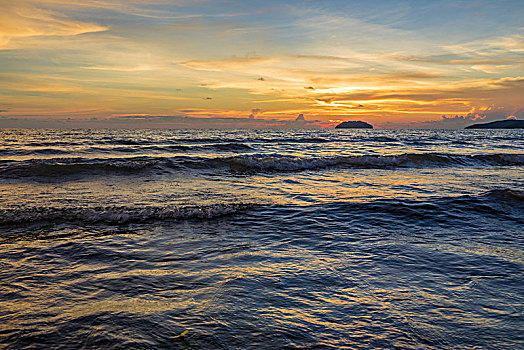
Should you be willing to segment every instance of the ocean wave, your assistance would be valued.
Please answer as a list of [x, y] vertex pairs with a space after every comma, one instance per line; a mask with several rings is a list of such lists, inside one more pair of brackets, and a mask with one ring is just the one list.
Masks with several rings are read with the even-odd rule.
[[524, 154], [496, 154], [474, 155], [430, 153], [407, 153], [396, 155], [374, 155], [319, 157], [309, 157], [246, 155], [210, 158], [193, 156], [159, 157], [149, 156], [125, 158], [100, 158], [96, 159], [76, 158], [57, 158], [37, 160], [17, 161], [6, 161], [0, 162], [0, 178], [24, 178], [29, 177], [36, 178], [41, 177], [49, 179], [65, 176], [109, 174], [114, 175], [134, 175], [144, 172], [163, 174], [179, 170], [197, 170], [204, 169], [208, 171], [227, 172], [235, 174], [243, 174], [302, 171], [333, 168], [376, 169], [453, 167], [524, 166]]
[[150, 147], [145, 149], [151, 149], [159, 151], [174, 151], [172, 150], [189, 152], [192, 151], [210, 151], [233, 152], [237, 152], [253, 150], [253, 148], [247, 144], [235, 142], [229, 143], [215, 143], [199, 145], [166, 145], [164, 146], [160, 145]]
[[17, 161], [4, 162], [0, 167], [0, 177], [5, 178], [14, 178], [35, 177], [54, 178], [64, 176], [103, 174], [117, 174], [124, 175], [135, 174], [144, 170], [153, 168], [159, 164], [161, 160], [148, 157], [139, 157], [141, 158], [123, 159], [95, 159], [73, 158], [57, 158], [41, 160]]
[[513, 189], [495, 189], [484, 193], [444, 197], [431, 197], [420, 199], [379, 199], [368, 201], [334, 201], [329, 203], [315, 204], [305, 206], [249, 203], [222, 203], [206, 205], [180, 206], [108, 206], [86, 207], [66, 207], [22, 206], [0, 209], [0, 226], [8, 233], [13, 230], [26, 233], [28, 227], [36, 228], [40, 227], [44, 228], [50, 225], [79, 225], [123, 226], [131, 224], [158, 224], [188, 220], [212, 219], [240, 213], [248, 213], [256, 218], [261, 215], [268, 219], [276, 215], [281, 215], [293, 217], [293, 213], [318, 212], [319, 217], [330, 216], [337, 217], [341, 220], [377, 220], [384, 217], [385, 223], [390, 223], [397, 219], [401, 223], [433, 222], [444, 225], [459, 224], [462, 219], [469, 220], [473, 217], [495, 217], [501, 220], [510, 220], [524, 225], [524, 191]]
[[399, 140], [395, 138], [384, 136], [375, 136], [373, 137], [363, 138], [357, 139], [353, 139], [350, 141], [357, 141], [355, 140], [363, 141], [382, 142], [399, 142]]
[[506, 189], [498, 189], [489, 191], [483, 195], [486, 199], [493, 200], [500, 202], [509, 203], [517, 203], [524, 204], [524, 190]]
[[243, 151], [250, 150], [254, 149], [250, 146], [246, 144], [242, 143], [217, 143], [215, 144], [207, 145], [201, 147], [205, 149], [207, 148], [215, 150], [226, 151]]
[[[512, 227], [518, 227], [524, 225], [524, 191], [512, 189], [495, 189], [490, 191], [482, 193], [453, 196], [434, 196], [416, 199], [398, 199], [388, 198], [365, 201], [335, 201], [307, 206], [307, 211], [304, 206], [289, 206], [278, 208], [281, 213], [289, 217], [306, 213], [315, 213], [316, 217], [326, 219], [326, 222], [360, 222], [370, 226], [382, 226], [389, 230], [393, 226], [397, 225], [404, 227], [412, 225], [417, 226], [444, 226], [449, 233], [449, 226], [466, 227], [473, 222], [477, 224], [492, 220], [506, 221]], [[250, 215], [258, 215], [256, 210]], [[266, 215], [263, 210], [261, 215]]]
[[482, 166], [520, 166], [524, 165], [524, 154], [500, 154], [478, 155], [463, 155], [431, 153], [416, 154], [414, 153], [405, 153], [407, 154], [380, 156], [376, 155], [348, 156], [342, 156], [323, 158], [281, 157], [265, 157], [247, 156], [223, 158], [222, 161], [229, 166], [232, 172], [239, 173], [284, 171], [296, 171], [311, 170], [334, 167], [387, 169], [394, 168], [420, 168], [442, 166], [446, 166], [450, 167], [457, 166], [469, 167]]
[[233, 151], [231, 152], [240, 151], [244, 151], [253, 149], [252, 147], [246, 144], [238, 142], [228, 142], [224, 143], [196, 144], [173, 144], [167, 143], [165, 144], [161, 143], [149, 145], [142, 145], [139, 147], [124, 147], [116, 146], [103, 148], [99, 147], [87, 149], [86, 151], [119, 152], [134, 152], [155, 151], [168, 152], [177, 151], [181, 152], [200, 151]]
[[242, 143], [212, 143], [214, 144], [190, 145], [168, 144], [144, 145], [136, 145], [132, 146], [126, 145], [109, 145], [105, 146], [101, 145], [84, 145], [74, 148], [70, 147], [56, 148], [48, 147], [44, 148], [26, 147], [9, 147], [0, 150], [0, 156], [12, 156], [51, 155], [63, 157], [67, 155], [86, 154], [144, 154], [144, 152], [151, 153], [167, 153], [174, 152], [178, 153], [195, 152], [230, 152], [235, 153], [253, 150], [252, 146]]
[[35, 224], [50, 223], [54, 224], [63, 223], [120, 225], [138, 223], [164, 222], [195, 219], [211, 219], [233, 214], [253, 208], [256, 205], [252, 203], [236, 203], [226, 204], [219, 204], [195, 206], [139, 207], [116, 206], [76, 208], [76, 207], [69, 208], [45, 207], [23, 207], [7, 209], [0, 209], [0, 226], [37, 225]]
[[71, 152], [63, 149], [53, 148], [44, 148], [30, 149], [10, 148], [6, 147], [6, 148], [0, 150], [0, 156], [18, 156], [41, 155], [63, 155], [70, 154]]

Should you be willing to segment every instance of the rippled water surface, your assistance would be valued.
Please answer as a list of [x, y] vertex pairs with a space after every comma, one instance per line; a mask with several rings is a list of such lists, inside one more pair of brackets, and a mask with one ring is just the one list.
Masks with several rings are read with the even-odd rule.
[[320, 131], [230, 130], [78, 130], [0, 129], [0, 346], [8, 349], [31, 348], [200, 349], [287, 348], [514, 349], [524, 347], [524, 229], [524, 130], [324, 130]]

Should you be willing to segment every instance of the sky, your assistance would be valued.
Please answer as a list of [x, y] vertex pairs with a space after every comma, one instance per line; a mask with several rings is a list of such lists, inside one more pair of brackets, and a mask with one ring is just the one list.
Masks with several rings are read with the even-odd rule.
[[347, 120], [362, 120], [381, 128], [460, 128], [475, 123], [511, 118], [524, 118], [524, 1], [465, 1], [291, 0], [287, 1], [161, 0], [0, 0], [0, 127], [168, 127], [255, 128], [268, 127], [327, 128]]

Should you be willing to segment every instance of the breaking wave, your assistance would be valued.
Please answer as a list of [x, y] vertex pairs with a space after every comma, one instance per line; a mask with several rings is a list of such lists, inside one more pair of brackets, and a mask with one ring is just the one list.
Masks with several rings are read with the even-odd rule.
[[446, 197], [430, 197], [419, 200], [380, 199], [362, 202], [346, 201], [336, 201], [320, 205], [316, 204], [306, 206], [247, 203], [225, 203], [205, 205], [179, 206], [119, 206], [73, 207], [21, 206], [16, 207], [0, 209], [0, 226], [6, 234], [5, 238], [9, 238], [14, 233], [29, 232], [28, 229], [46, 228], [64, 225], [102, 227], [127, 227], [132, 224], [162, 224], [187, 220], [208, 220], [230, 215], [248, 212], [255, 217], [261, 215], [267, 219], [277, 214], [294, 216], [294, 213], [303, 213], [305, 208], [309, 211], [319, 211], [319, 216], [324, 217], [323, 211], [342, 220], [362, 220], [366, 218], [376, 221], [384, 220], [390, 224], [395, 221], [422, 224], [455, 225], [463, 220], [470, 220], [473, 216], [483, 217], [496, 217], [501, 220], [510, 220], [514, 222], [524, 224], [522, 217], [524, 210], [524, 191], [512, 189], [496, 189], [481, 194]]
[[87, 174], [85, 175], [101, 174], [120, 174], [122, 175], [135, 174], [146, 169], [150, 169], [154, 167], [159, 163], [159, 159], [149, 158], [142, 158], [122, 159], [94, 159], [72, 158], [57, 158], [46, 160], [12, 161], [4, 162], [0, 167], [0, 176], [4, 178], [37, 177], [51, 178], [59, 176], [69, 176]]
[[252, 146], [242, 143], [231, 142], [231, 143], [200, 144], [194, 145], [169, 144], [161, 145], [134, 145], [134, 147], [130, 147], [124, 144], [111, 145], [107, 146], [87, 146], [78, 144], [74, 146], [84, 146], [77, 148], [72, 148], [64, 146], [51, 147], [27, 148], [11, 147], [0, 150], [0, 156], [18, 156], [45, 155], [66, 156], [80, 153], [83, 154], [110, 154], [114, 153], [137, 154], [142, 154], [146, 152], [204, 152], [208, 151], [229, 152], [235, 153], [253, 150]]
[[455, 167], [524, 166], [524, 154], [495, 154], [473, 155], [429, 153], [404, 153], [406, 154], [381, 156], [375, 155], [320, 157], [305, 157], [246, 155], [214, 158], [184, 156], [172, 157], [143, 157], [96, 159], [74, 158], [57, 158], [41, 160], [15, 161], [5, 161], [0, 164], [0, 178], [42, 177], [51, 178], [59, 176], [90, 175], [102, 174], [125, 175], [137, 174], [146, 171], [161, 174], [168, 173], [174, 170], [203, 169], [221, 171], [228, 171], [235, 174], [249, 174], [261, 172], [291, 172], [332, 168], [379, 169], [412, 168]]
[[118, 225], [136, 223], [144, 223], [198, 219], [211, 219], [247, 210], [255, 206], [253, 203], [233, 203], [231, 204], [219, 204], [195, 206], [145, 207], [109, 206], [107, 207], [84, 207], [86, 208], [70, 207], [61, 208], [55, 207], [25, 207], [6, 209], [0, 209], [0, 226], [14, 226], [30, 224], [56, 223], [101, 224]]
[[524, 154], [501, 154], [479, 155], [464, 155], [429, 153], [421, 154], [412, 154], [390, 155], [384, 156], [374, 155], [352, 156], [343, 156], [324, 158], [278, 157], [257, 157], [253, 156], [233, 157], [225, 158], [220, 160], [229, 166], [233, 172], [248, 173], [256, 171], [268, 172], [277, 171], [297, 171], [318, 169], [334, 167], [386, 169], [395, 168], [420, 168], [442, 166], [452, 167], [455, 166], [470, 167], [483, 166], [520, 166], [524, 165]]

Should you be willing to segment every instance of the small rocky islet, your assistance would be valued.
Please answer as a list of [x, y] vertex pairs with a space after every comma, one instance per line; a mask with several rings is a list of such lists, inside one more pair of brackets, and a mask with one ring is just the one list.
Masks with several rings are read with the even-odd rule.
[[373, 127], [371, 124], [361, 121], [345, 121], [335, 126], [335, 129], [373, 129]]

